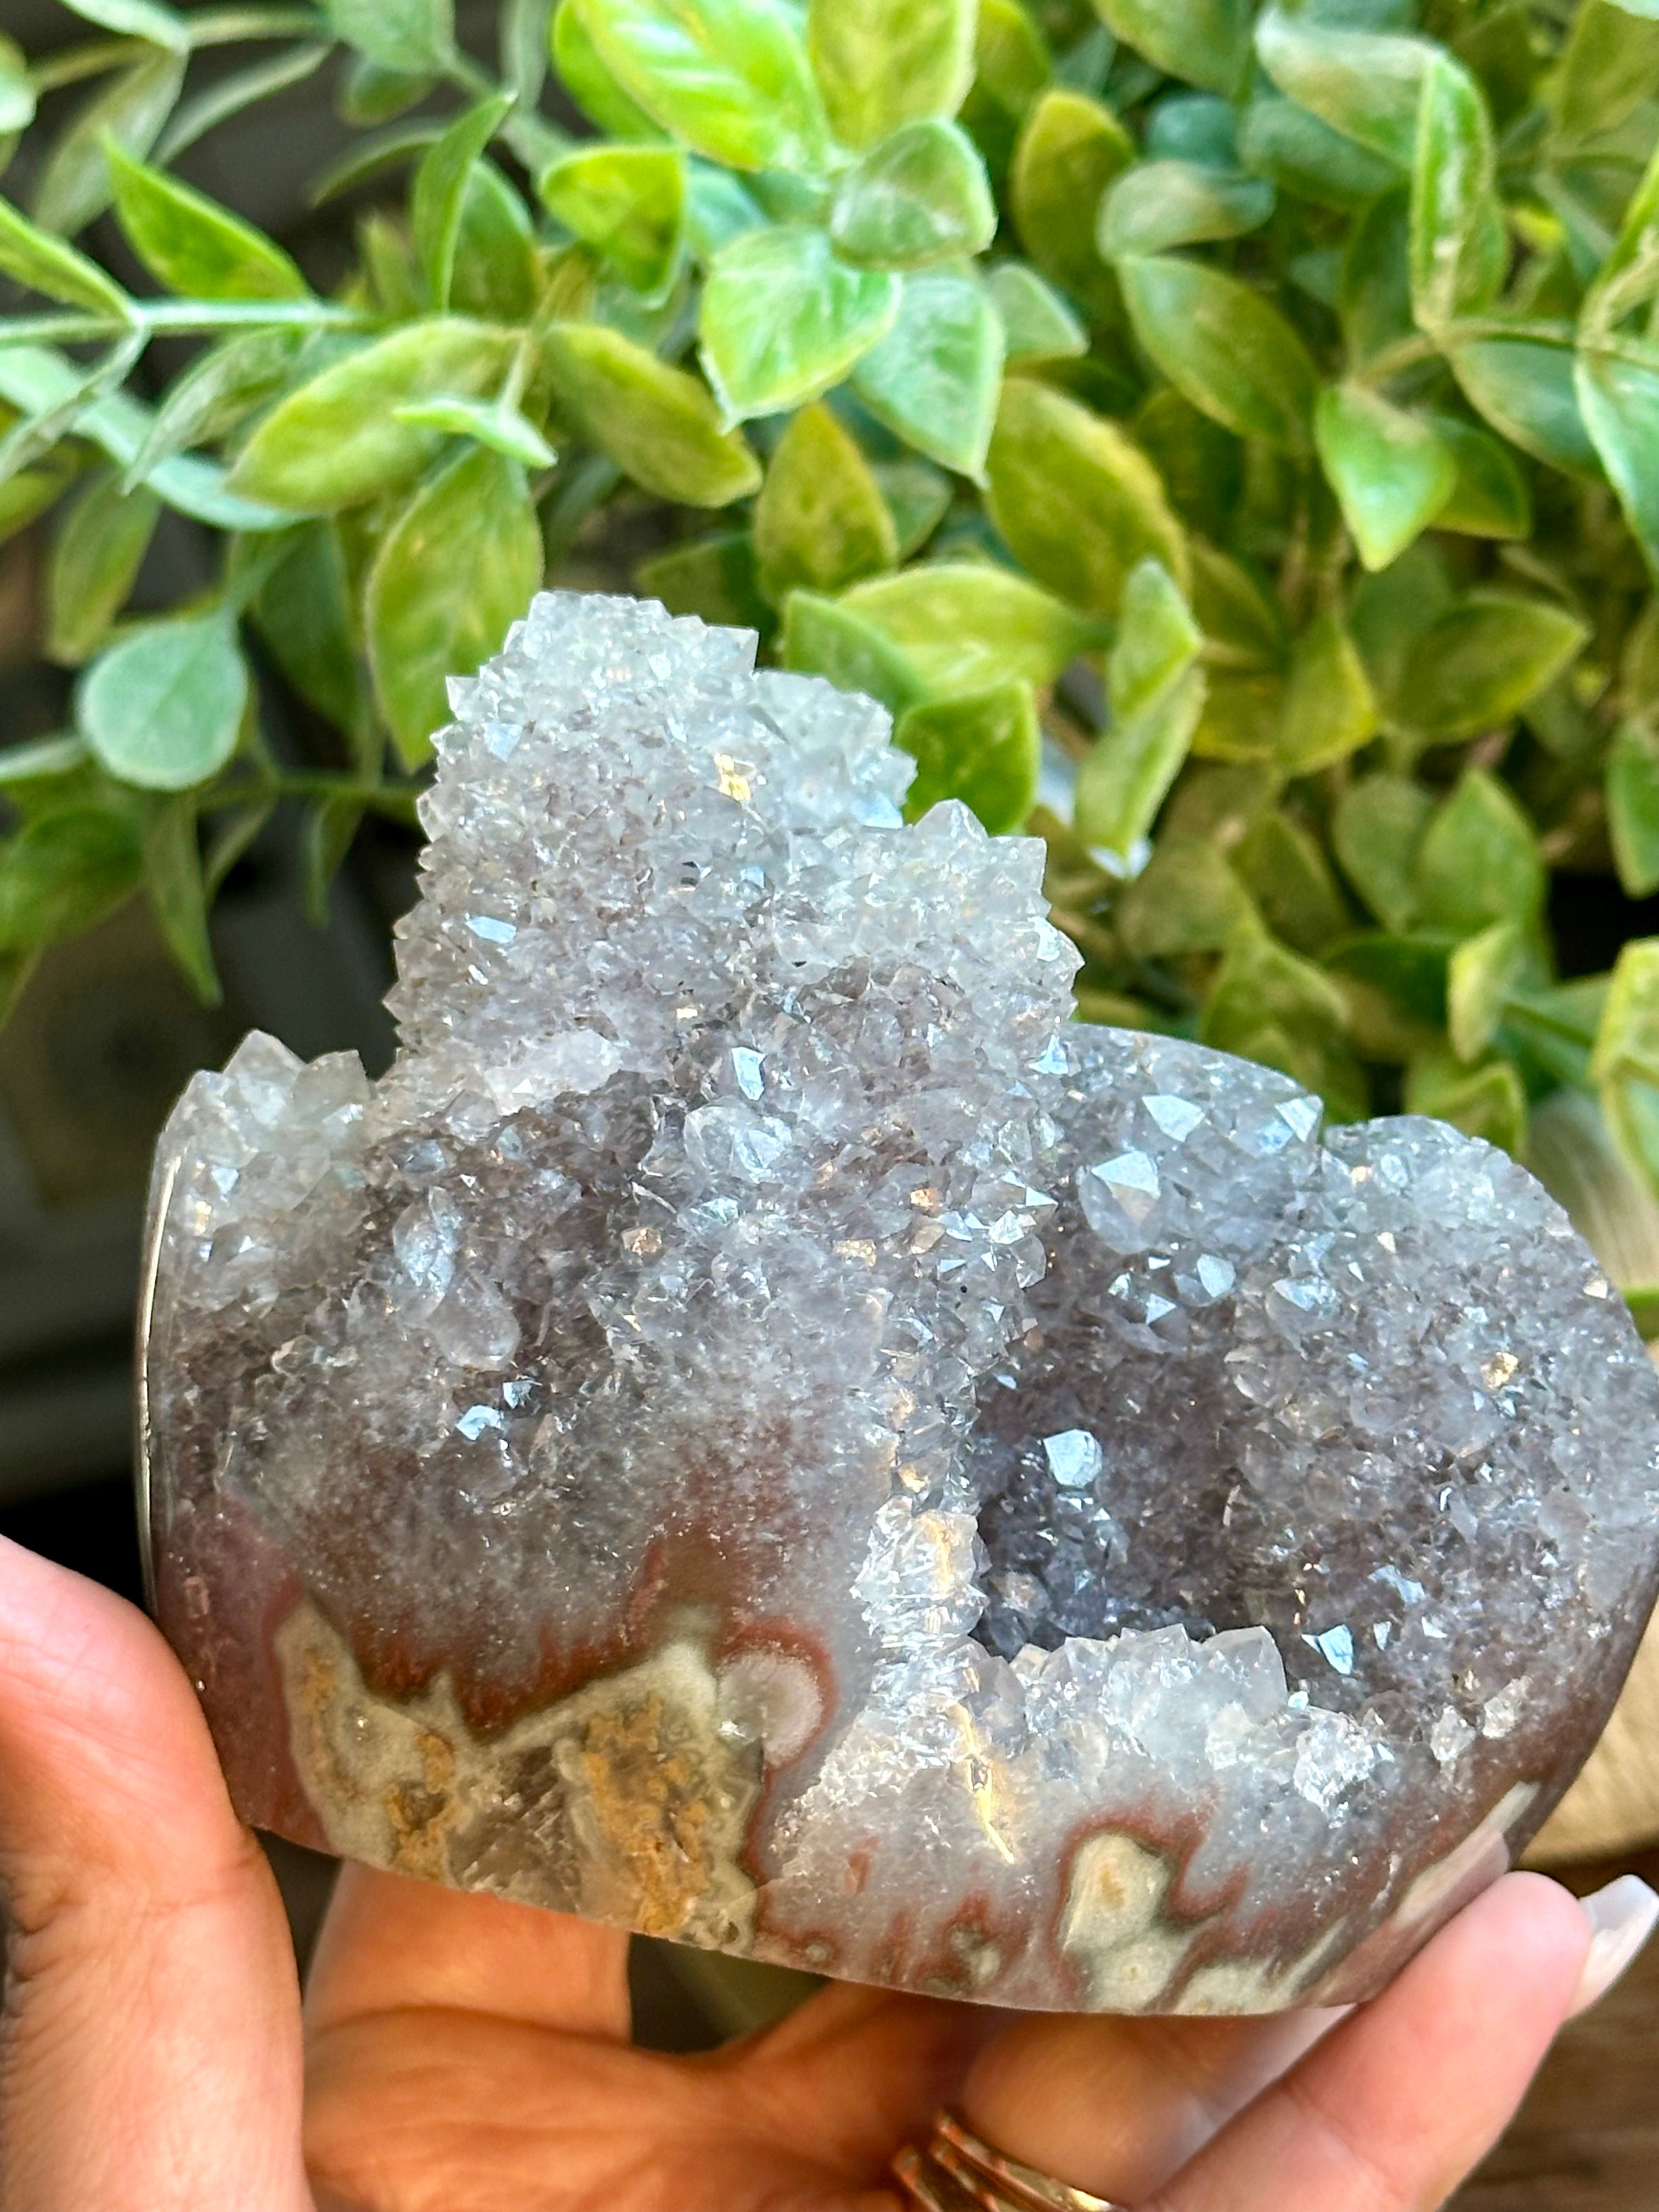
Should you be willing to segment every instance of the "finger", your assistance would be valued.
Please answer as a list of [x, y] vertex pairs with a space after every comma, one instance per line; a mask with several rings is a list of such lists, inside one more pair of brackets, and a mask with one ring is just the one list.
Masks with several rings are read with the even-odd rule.
[[152, 1626], [116, 1597], [0, 1540], [0, 1872], [8, 1931], [8, 2012], [0, 2046], [0, 2203], [44, 2212], [204, 2212], [233, 2204], [288, 2212], [310, 2207], [300, 2159], [301, 2067], [297, 1979], [280, 1900], [262, 1856], [232, 1811], [204, 1722], [188, 1681]]
[[826, 1989], [776, 2026], [722, 2054], [741, 2075], [743, 2104], [754, 2126], [781, 2144], [814, 2142], [826, 2160], [848, 2176], [881, 2176], [897, 2147], [924, 2134], [940, 2105], [957, 2103], [965, 2073], [977, 2053], [1002, 2027], [1007, 2015], [984, 2008], [842, 1984]]
[[1100, 2196], [1137, 2203], [1164, 2183], [1242, 2107], [1292, 2064], [1342, 2015], [1327, 2012], [1303, 2012], [1245, 2020], [1026, 2017], [1007, 2028], [976, 2062], [963, 2091], [962, 2109], [971, 2130], [1008, 2154]]
[[626, 2042], [630, 2030], [626, 1933], [483, 1894], [465, 1894], [403, 1876], [350, 1866], [343, 1868], [313, 1958], [306, 2000], [307, 2027], [316, 2033], [347, 2021], [404, 2010], [471, 2012]]
[[1535, 1875], [1515, 1875], [1496, 1885], [1449, 1925], [1383, 1996], [1360, 2010], [1211, 2143], [1146, 2212], [1432, 2212], [1497, 2142], [1573, 2003], [1591, 1943], [1589, 1920], [1565, 1891]]
[[963, 2040], [984, 2031], [972, 2008], [850, 1989], [827, 1990], [783, 2026], [696, 2059], [676, 2059], [474, 2013], [440, 2014], [409, 2011], [331, 2027], [313, 2039], [307, 2134], [319, 2205], [368, 2212], [568, 2212], [572, 2206], [627, 2206], [630, 2212], [893, 2212], [886, 2166], [894, 2150], [960, 2078]]

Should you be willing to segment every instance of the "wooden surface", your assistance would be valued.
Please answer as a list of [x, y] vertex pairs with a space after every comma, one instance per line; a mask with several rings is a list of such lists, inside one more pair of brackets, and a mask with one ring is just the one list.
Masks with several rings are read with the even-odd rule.
[[[1613, 1993], [1565, 2032], [1504, 2143], [1455, 2199], [1455, 2212], [1659, 2212], [1659, 1943], [1656, 1939]], [[1659, 1887], [1659, 1853], [1563, 1875], [1575, 1890], [1586, 1893], [1621, 1873], [1636, 1871]]]

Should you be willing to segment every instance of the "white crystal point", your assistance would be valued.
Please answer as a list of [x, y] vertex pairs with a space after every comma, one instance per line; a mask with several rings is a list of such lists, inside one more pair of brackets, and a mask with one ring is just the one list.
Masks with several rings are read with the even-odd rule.
[[339, 1058], [307, 1068], [264, 1038], [185, 1094], [159, 1158], [146, 1402], [159, 1611], [199, 1687], [245, 1818], [369, 1863], [853, 1978], [1031, 2007], [1240, 2012], [1365, 1994], [1521, 1845], [1593, 1741], [1652, 1600], [1659, 1547], [1659, 1380], [1588, 1253], [1534, 1182], [1490, 1149], [1419, 1121], [1321, 1135], [1321, 1109], [1284, 1077], [1189, 1046], [1071, 1024], [1072, 951], [1047, 923], [1036, 842], [990, 839], [958, 805], [903, 823], [909, 769], [878, 708], [802, 678], [753, 672], [754, 641], [629, 601], [550, 595], [455, 702], [428, 796], [422, 902], [398, 930], [400, 1056], [379, 1085]]

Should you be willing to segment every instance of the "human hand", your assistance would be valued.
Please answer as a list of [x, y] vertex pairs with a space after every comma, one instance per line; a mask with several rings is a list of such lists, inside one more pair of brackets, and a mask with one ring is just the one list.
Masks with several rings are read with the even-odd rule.
[[625, 1936], [561, 1917], [348, 1868], [321, 1939], [303, 2017], [281, 1902], [258, 1847], [234, 1819], [191, 1686], [153, 1627], [113, 1596], [0, 1541], [0, 1873], [9, 1923], [8, 1999], [0, 2051], [0, 2204], [21, 2212], [899, 2212], [887, 2162], [949, 2102], [992, 2142], [1082, 2187], [1156, 2212], [1413, 2212], [1437, 2204], [1499, 2135], [1560, 2023], [1627, 1963], [1651, 1918], [1642, 1893], [1592, 1955], [1591, 1923], [1562, 1889], [1532, 1876], [1510, 1876], [1462, 1915], [1381, 1999], [1340, 2021], [1308, 2014], [1255, 2022], [1019, 2017], [854, 1987], [830, 1987], [780, 2026], [710, 2056], [680, 2060], [629, 2048]]

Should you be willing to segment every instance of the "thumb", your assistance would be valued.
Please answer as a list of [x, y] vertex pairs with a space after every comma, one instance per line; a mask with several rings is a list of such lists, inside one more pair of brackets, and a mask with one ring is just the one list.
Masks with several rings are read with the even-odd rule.
[[124, 1601], [0, 1539], [0, 1893], [7, 1937], [8, 1995], [0, 2041], [0, 2203], [16, 2212], [311, 2212], [300, 2152], [301, 2077], [297, 1979], [280, 1902], [262, 1856], [232, 1811], [206, 1727], [188, 1681], [155, 1628]]

